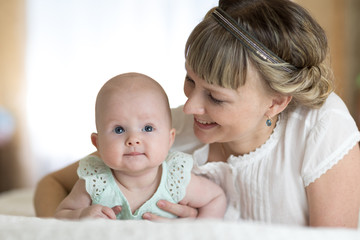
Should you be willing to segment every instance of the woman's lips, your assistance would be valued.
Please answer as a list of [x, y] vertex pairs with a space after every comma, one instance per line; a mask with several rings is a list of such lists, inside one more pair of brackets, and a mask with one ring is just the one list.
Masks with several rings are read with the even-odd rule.
[[217, 126], [219, 125], [215, 122], [211, 122], [200, 120], [196, 118], [194, 118], [194, 122], [196, 125], [197, 126], [202, 129], [210, 129]]

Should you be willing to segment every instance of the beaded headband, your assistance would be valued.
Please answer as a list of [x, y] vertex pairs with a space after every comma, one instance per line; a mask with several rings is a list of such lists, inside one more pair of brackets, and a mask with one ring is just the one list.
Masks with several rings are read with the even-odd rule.
[[[218, 7], [212, 13], [212, 15], [218, 23], [222, 26], [228, 31], [236, 38], [246, 47], [253, 52], [260, 58], [268, 62], [276, 64], [282, 64], [286, 62], [279, 57], [260, 42], [254, 37], [247, 32], [243, 27], [236, 23], [236, 21], [224, 11]], [[290, 73], [294, 71], [286, 66], [281, 66], [282, 69]]]

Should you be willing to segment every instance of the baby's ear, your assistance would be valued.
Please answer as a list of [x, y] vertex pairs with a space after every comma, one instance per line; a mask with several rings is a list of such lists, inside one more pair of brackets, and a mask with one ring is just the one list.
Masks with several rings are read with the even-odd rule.
[[173, 127], [170, 131], [170, 137], [169, 141], [170, 139], [169, 145], [169, 149], [170, 149], [174, 142], [176, 133], [176, 129], [174, 128]]
[[91, 141], [93, 145], [97, 148], [98, 148], [97, 140], [98, 136], [98, 134], [96, 133], [92, 133], [91, 136]]

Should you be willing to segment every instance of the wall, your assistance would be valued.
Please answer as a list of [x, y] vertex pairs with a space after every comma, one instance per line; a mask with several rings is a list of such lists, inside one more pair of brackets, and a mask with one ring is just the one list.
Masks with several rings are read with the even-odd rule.
[[[0, 192], [9, 189], [25, 186], [30, 186], [34, 184], [32, 176], [33, 170], [31, 166], [33, 163], [28, 145], [25, 109], [25, 101], [26, 85], [24, 68], [25, 70], [26, 18], [26, 0], [0, 0], [0, 107], [4, 107], [12, 113], [15, 119], [16, 126], [15, 133], [12, 140], [8, 143], [0, 147]], [[360, 22], [360, 0], [298, 0], [296, 1], [308, 9], [324, 28], [328, 35], [331, 53], [332, 64], [336, 79], [337, 87], [336, 91], [345, 101], [354, 117], [360, 122], [360, 96], [358, 88], [356, 84], [356, 79], [360, 72], [360, 49], [359, 45], [360, 39], [360, 29], [358, 25]]]
[[360, 106], [360, 101], [357, 101], [360, 97], [356, 81], [357, 76], [360, 74], [360, 47], [359, 49], [360, 31], [359, 25], [360, 19], [360, 0], [296, 0], [296, 2], [305, 7], [311, 13], [324, 29], [328, 37], [331, 57], [331, 64], [334, 72], [336, 83], [336, 92], [344, 101], [360, 127], [360, 110], [358, 110]]
[[24, 103], [25, 75], [24, 70], [25, 34], [25, 0], [0, 0], [0, 91], [0, 107], [4, 108], [13, 115], [15, 126], [15, 131], [12, 139], [8, 142], [0, 146], [0, 191], [2, 191], [26, 185], [31, 182], [29, 176], [30, 171], [24, 157], [26, 147], [25, 138], [25, 127]]

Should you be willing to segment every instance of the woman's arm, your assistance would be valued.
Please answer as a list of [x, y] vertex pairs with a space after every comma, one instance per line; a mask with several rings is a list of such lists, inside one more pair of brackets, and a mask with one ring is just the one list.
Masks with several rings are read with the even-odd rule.
[[198, 208], [198, 213], [197, 218], [223, 218], [227, 207], [227, 202], [225, 194], [221, 187], [216, 184], [208, 179], [204, 177], [198, 176], [192, 174], [190, 183], [187, 188], [186, 195], [183, 200], [180, 201], [180, 204], [187, 205], [194, 208]]
[[[186, 191], [186, 196], [178, 204], [169, 202], [164, 200], [158, 201], [157, 206], [163, 210], [171, 213], [180, 218], [223, 218], [226, 209], [227, 203], [226, 197], [221, 187], [217, 185], [211, 181], [203, 177], [197, 176], [192, 173], [191, 180]], [[151, 220], [162, 220], [167, 219], [151, 213], [145, 213], [143, 216], [144, 219]]]
[[348, 154], [334, 166], [314, 182], [309, 185], [306, 189], [307, 193], [309, 209], [309, 226], [349, 227], [356, 228], [358, 225], [358, 221], [360, 205], [360, 153], [359, 146], [357, 143], [352, 150], [350, 150]]
[[42, 178], [37, 185], [34, 197], [34, 204], [36, 216], [41, 217], [53, 217], [56, 209], [60, 203], [69, 193], [78, 179], [76, 171], [78, 167], [78, 162], [76, 162], [62, 169], [55, 172], [49, 174]]

